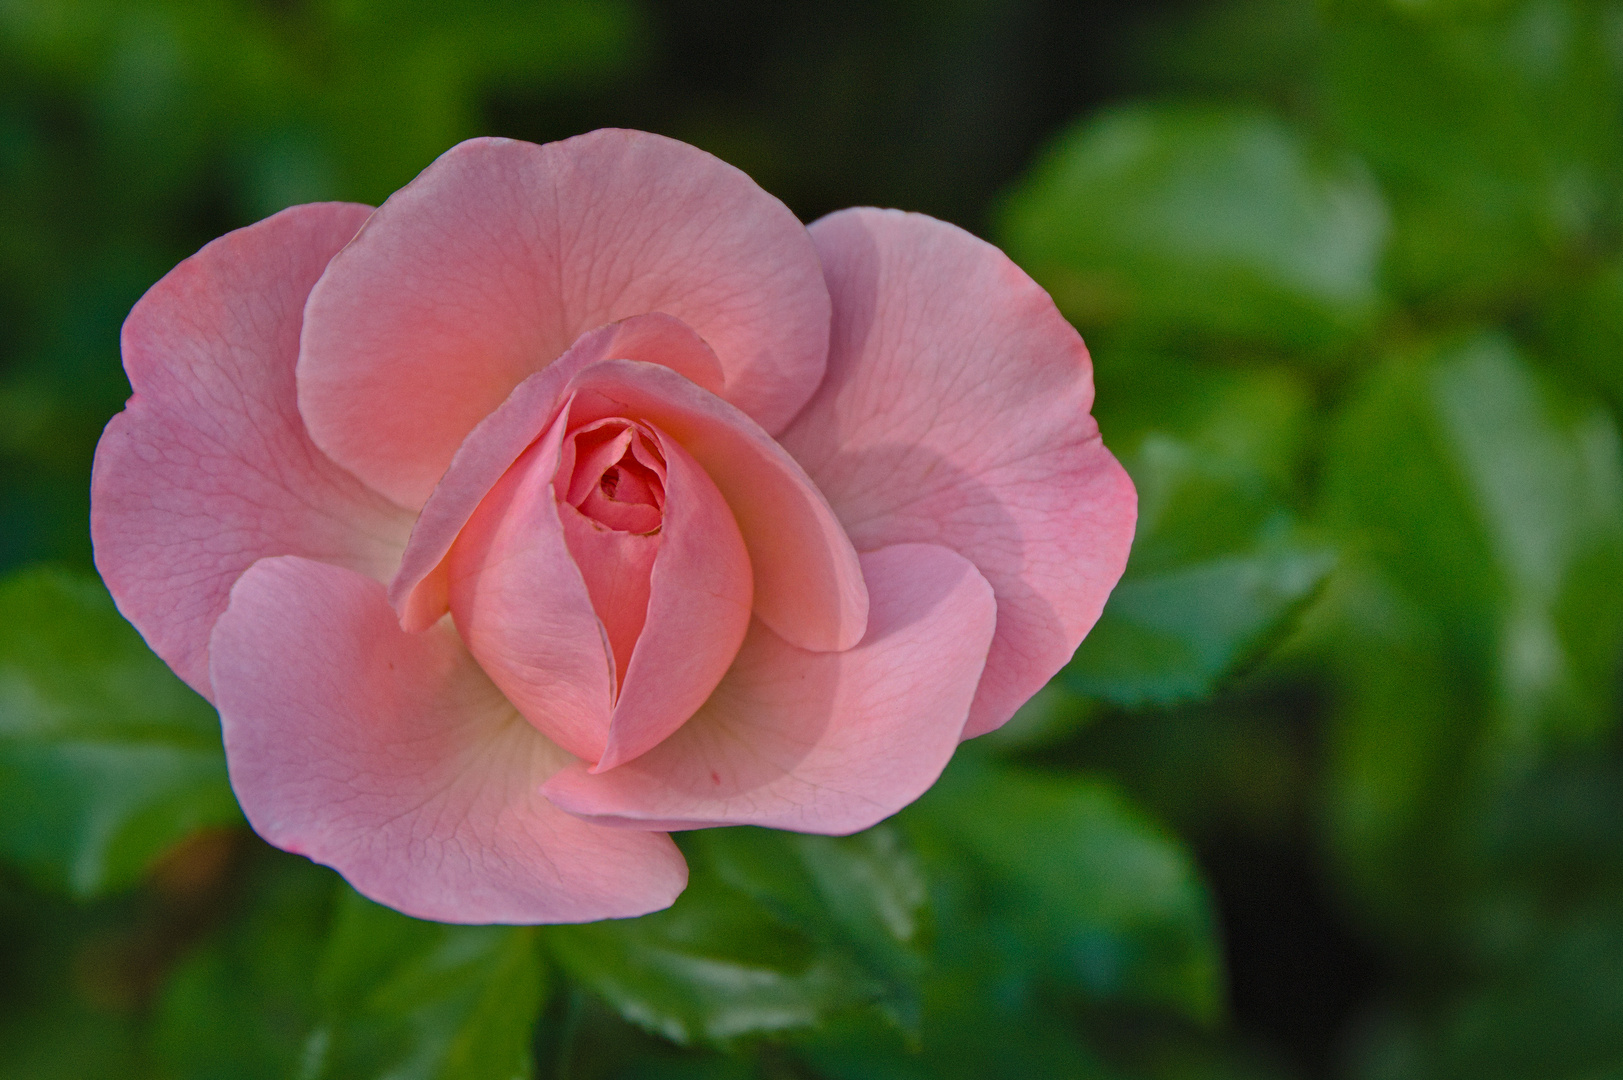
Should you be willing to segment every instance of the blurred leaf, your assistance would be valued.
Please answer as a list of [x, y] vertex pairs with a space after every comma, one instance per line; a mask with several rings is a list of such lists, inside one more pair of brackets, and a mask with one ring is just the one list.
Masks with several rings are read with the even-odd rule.
[[152, 1016], [151, 1046], [162, 1075], [173, 1080], [285, 1080], [299, 1076], [307, 1055], [307, 1039], [321, 1012], [315, 982], [339, 881], [331, 871], [300, 858], [257, 846], [252, 853], [235, 902], [222, 921], [169, 974]]
[[978, 738], [986, 748], [1005, 753], [1036, 750], [1063, 742], [1098, 719], [1104, 710], [1099, 701], [1076, 692], [1063, 677], [1052, 680], [1017, 710], [1003, 726]]
[[251, 869], [241, 910], [171, 976], [159, 1008], [155, 1045], [162, 1064], [179, 1080], [212, 1080], [217, 1077], [316, 1080], [329, 1077], [404, 1080], [522, 1080], [533, 1075], [532, 1035], [544, 994], [543, 974], [532, 928], [448, 926], [414, 920], [363, 899], [326, 870], [297, 858], [264, 851]]
[[1579, 383], [1592, 388], [1607, 399], [1616, 415], [1623, 415], [1623, 260], [1615, 259], [1556, 293], [1540, 313], [1541, 344], [1552, 360]]
[[1169, 1010], [1206, 1025], [1222, 1010], [1218, 951], [1209, 900], [1186, 855], [1100, 781], [1044, 775], [987, 763], [975, 743], [961, 750], [940, 782], [896, 821], [916, 841], [927, 869], [938, 934], [923, 985], [922, 1025], [916, 1039], [857, 1015], [840, 1018], [801, 1040], [802, 1052], [818, 1074], [837, 1080], [927, 1080], [997, 1076], [1115, 1077], [1080, 1026], [1075, 1005], [1110, 1005], [1119, 1024], [1122, 1006]]
[[1399, 618], [1366, 629], [1385, 638], [1444, 636], [1450, 647], [1492, 671], [1499, 740], [1508, 752], [1528, 752], [1549, 741], [1584, 740], [1615, 727], [1618, 696], [1616, 661], [1623, 639], [1623, 460], [1615, 424], [1598, 405], [1568, 398], [1540, 380], [1503, 337], [1479, 336], [1416, 363], [1393, 363], [1369, 380], [1349, 405], [1332, 447], [1326, 485], [1331, 519], [1396, 589], [1413, 620], [1408, 627]]
[[130, 884], [165, 850], [198, 828], [241, 820], [227, 780], [218, 722], [208, 705], [167, 670], [119, 615], [99, 582], [57, 571], [31, 569], [0, 582], [0, 787], [7, 795], [6, 813], [0, 816], [0, 852], [45, 883], [85, 898]]
[[130, 1022], [94, 1012], [80, 1013], [64, 1011], [44, 1016], [26, 1015], [10, 1019], [0, 1029], [0, 1050], [6, 1054], [0, 1072], [4, 1080], [120, 1080], [136, 1080], [141, 1077], [138, 1033]]
[[1322, 21], [1318, 4], [1305, 4], [1295, 0], [1228, 0], [1182, 8], [1155, 19], [1133, 40], [1134, 68], [1159, 90], [1226, 99], [1264, 97], [1272, 103], [1287, 104], [1300, 95], [1322, 60]]
[[1008, 200], [1002, 234], [1013, 257], [1053, 293], [1062, 310], [1085, 327], [1122, 324], [1151, 329], [1184, 330], [1289, 345], [1328, 344], [1369, 326], [1382, 304], [1375, 274], [1386, 235], [1386, 213], [1379, 194], [1356, 166], [1319, 162], [1289, 127], [1264, 114], [1207, 107], [1131, 107], [1105, 113], [1066, 136]]
[[1420, 1016], [1388, 1011], [1366, 1023], [1353, 1047], [1354, 1080], [1399, 1080], [1416, 1076], [1431, 1080], [1608, 1080], [1623, 1074], [1623, 920], [1617, 919], [1617, 895], [1602, 906], [1571, 913], [1545, 924], [1524, 955], [1503, 969], [1481, 974], [1450, 1000]]
[[[1446, 825], [1475, 812], [1476, 800], [1558, 750], [1590, 746], [1618, 726], [1618, 658], [1623, 641], [1623, 460], [1613, 422], [1599, 406], [1570, 399], [1540, 381], [1504, 338], [1484, 335], [1434, 353], [1392, 362], [1366, 380], [1349, 402], [1333, 438], [1326, 470], [1327, 517], [1352, 555], [1327, 599], [1328, 621], [1338, 627], [1321, 646], [1341, 670], [1346, 695], [1332, 750], [1331, 819], [1342, 855], [1369, 889], [1410, 897], [1424, 881], [1445, 892], [1455, 891]], [[1441, 913], [1433, 901], [1411, 911], [1421, 919]]]
[[[1308, 415], [1306, 395], [1300, 384], [1278, 372], [1208, 372], [1192, 366], [1142, 361], [1118, 380], [1126, 402], [1101, 419], [1139, 489], [1139, 527], [1127, 570], [1063, 677], [1074, 691], [1130, 707], [1173, 704], [1208, 697], [1220, 681], [1281, 635], [1330, 571], [1335, 559], [1323, 546], [1307, 542], [1278, 494], [1292, 480]], [[1154, 403], [1147, 410], [1133, 401]]]
[[[10, 875], [0, 874], [0, 925], [7, 927], [0, 939], [0, 1077], [11, 1080], [143, 1080], [142, 1032], [126, 980], [105, 979], [107, 967], [129, 971], [129, 950], [118, 948], [129, 943], [130, 920], [125, 910], [111, 910], [111, 905], [73, 904], [26, 889]], [[125, 986], [107, 985], [122, 980]]]
[[639, 11], [622, 0], [558, 0], [545, 4], [498, 0], [450, 10], [436, 4], [330, 0], [277, 11], [240, 0], [130, 5], [111, 0], [68, 0], [50, 5], [0, 6], [0, 48], [47, 80], [64, 82], [88, 96], [106, 151], [143, 161], [118, 196], [146, 206], [171, 204], [201, 179], [218, 179], [219, 159], [227, 159], [233, 209], [251, 221], [295, 202], [336, 197], [380, 201], [456, 142], [480, 134], [479, 96], [497, 87], [542, 91], [597, 82], [624, 69], [639, 41]]
[[1210, 898], [1193, 863], [1177, 842], [1146, 820], [1108, 784], [1094, 779], [1046, 775], [988, 763], [971, 751], [961, 751], [936, 787], [905, 815], [909, 827], [931, 839], [939, 860], [960, 853], [980, 884], [992, 930], [1008, 964], [1077, 988], [1094, 1000], [1167, 1007], [1201, 1023], [1213, 1023], [1222, 1012], [1222, 968]]
[[414, 920], [345, 889], [315, 982], [326, 1016], [306, 1039], [300, 1077], [309, 1080], [325, 1077], [402, 1080], [523, 1080], [533, 1075], [532, 1034], [545, 992], [544, 975], [532, 927], [451, 926]]
[[1329, 551], [1292, 546], [1282, 527], [1261, 538], [1252, 551], [1165, 573], [1125, 576], [1112, 595], [1105, 612], [1066, 670], [1066, 678], [1077, 691], [1130, 707], [1165, 705], [1207, 697], [1223, 676], [1260, 651], [1306, 603], [1335, 562]]
[[895, 1030], [876, 1025], [834, 1024], [815, 1034], [801, 1049], [817, 1076], [833, 1080], [980, 1080], [990, 1077], [1064, 1077], [1068, 1080], [1115, 1080], [1118, 1074], [1106, 1067], [1088, 1045], [1072, 1019], [1056, 1010], [1035, 1008], [1025, 1001], [1016, 1006], [985, 992], [990, 988], [972, 977], [935, 980], [928, 993], [923, 1035], [917, 1045], [906, 1045]]
[[825, 949], [845, 953], [851, 963], [884, 988], [880, 1003], [893, 1020], [910, 1030], [919, 1023], [918, 984], [924, 970], [928, 891], [921, 867], [899, 831], [882, 824], [852, 837], [840, 838], [749, 828], [701, 830], [688, 839], [688, 849], [700, 851], [721, 880], [753, 897], [786, 924], [797, 928]]
[[670, 909], [636, 919], [549, 928], [543, 940], [573, 978], [601, 996], [628, 1020], [683, 1045], [700, 1041], [725, 1045], [747, 1036], [809, 1028], [843, 1012], [875, 1004], [904, 1024], [916, 1010], [908, 981], [914, 971], [922, 897], [912, 864], [890, 832], [841, 840], [764, 831], [720, 830], [683, 838], [690, 869], [689, 887]]
[[1623, 116], [1615, 42], [1616, 8], [1583, 0], [1521, 0], [1517, 2], [1400, 3], [1342, 0], [1325, 6], [1331, 27], [1323, 94], [1335, 127], [1377, 172], [1393, 204], [1397, 224], [1392, 256], [1399, 284], [1409, 295], [1428, 300], [1440, 294], [1456, 303], [1525, 302], [1529, 289], [1546, 285], [1557, 263], [1591, 243], [1615, 219], [1621, 154], [1616, 132]]

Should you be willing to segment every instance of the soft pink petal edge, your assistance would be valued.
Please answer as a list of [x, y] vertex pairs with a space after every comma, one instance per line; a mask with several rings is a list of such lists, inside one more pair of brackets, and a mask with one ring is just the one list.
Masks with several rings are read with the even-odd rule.
[[304, 301], [330, 259], [355, 234], [371, 211], [367, 206], [334, 203], [298, 206], [215, 240], [167, 274], [137, 302], [121, 331], [124, 363], [134, 394], [98, 443], [92, 475], [91, 532], [98, 569], [121, 610], [165, 661], [196, 690], [209, 697], [208, 638], [238, 575], [261, 557], [293, 553], [318, 558], [382, 578], [393, 572], [410, 526], [410, 518], [330, 461], [310, 442], [297, 409], [294, 373]]
[[336, 460], [404, 506], [421, 507], [467, 433], [523, 379], [561, 355], [584, 330], [635, 315], [662, 311], [687, 323], [716, 351], [725, 374], [724, 396], [772, 431], [779, 430], [803, 405], [822, 377], [830, 310], [816, 252], [794, 214], [738, 170], [691, 146], [649, 133], [607, 129], [543, 146], [487, 137], [453, 147], [387, 201], [324, 277], [310, 298], [299, 370], [299, 403], [317, 444]]
[[941, 543], [970, 559], [991, 584], [998, 603], [997, 630], [965, 732], [966, 739], [998, 727], [1066, 663], [1094, 623], [1125, 566], [1136, 522], [1136, 493], [1125, 471], [1103, 445], [1091, 416], [1092, 370], [1086, 347], [1043, 290], [998, 249], [947, 223], [916, 214], [860, 208], [832, 214], [811, 225], [835, 308], [828, 370], [823, 385], [781, 439], [826, 494], [860, 551], [903, 542]]
[[540, 796], [537, 785], [570, 759], [518, 717], [444, 624], [418, 635], [401, 630], [379, 584], [344, 569], [296, 557], [260, 561], [240, 578], [213, 635], [213, 664], [231, 780], [252, 826], [271, 843], [334, 867], [361, 893], [415, 917], [461, 923], [545, 923], [632, 916], [668, 906], [686, 885], [686, 865], [668, 835], [600, 828], [558, 810]]
[[732, 668], [710, 699], [689, 722], [649, 753], [595, 776], [576, 764], [558, 772], [542, 789], [555, 804], [590, 819], [633, 828], [685, 829], [717, 825], [752, 824], [823, 834], [845, 834], [871, 826], [913, 801], [937, 780], [957, 745], [994, 629], [997, 608], [990, 587], [968, 560], [945, 548], [909, 543], [862, 555], [873, 603], [866, 637], [847, 652], [812, 652], [791, 647], [757, 619]]

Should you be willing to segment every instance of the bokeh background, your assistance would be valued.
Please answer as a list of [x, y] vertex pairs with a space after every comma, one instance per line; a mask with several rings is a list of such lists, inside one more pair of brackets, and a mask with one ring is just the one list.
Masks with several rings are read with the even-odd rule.
[[[835, 0], [797, 6], [752, 0], [401, 0], [0, 0], [0, 1078], [775, 1078], [1096, 1077], [1105, 1080], [1601, 1080], [1623, 1077], [1623, 451], [1623, 4], [1593, 0]], [[129, 391], [118, 364], [118, 324], [145, 287], [210, 238], [299, 201], [383, 198], [459, 138], [492, 133], [542, 141], [605, 125], [642, 127], [693, 142], [742, 167], [805, 219], [851, 204], [929, 211], [1000, 244], [1051, 292], [1094, 351], [1103, 434], [1138, 482], [1143, 510], [1132, 562], [1102, 621], [1067, 670], [1003, 731], [966, 746], [938, 788], [890, 823], [842, 841], [732, 828], [684, 836], [694, 883], [670, 913], [578, 928], [451, 928], [410, 920], [360, 900], [334, 875], [253, 839], [230, 798], [213, 713], [148, 653], [90, 573], [87, 485], [94, 440]]]

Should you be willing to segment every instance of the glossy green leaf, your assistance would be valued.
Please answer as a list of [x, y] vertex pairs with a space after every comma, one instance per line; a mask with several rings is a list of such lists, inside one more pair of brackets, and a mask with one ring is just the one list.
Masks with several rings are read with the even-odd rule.
[[175, 677], [118, 614], [99, 582], [55, 570], [19, 572], [0, 585], [0, 789], [6, 792], [6, 813], [0, 816], [0, 852], [43, 882], [83, 898], [119, 888], [135, 880], [162, 852], [199, 827], [241, 821], [228, 784], [217, 719], [211, 707]]
[[[1301, 386], [1277, 373], [1213, 373], [1165, 364], [1186, 384], [1171, 391], [1159, 379], [1130, 374], [1123, 389], [1129, 402], [1104, 418], [1139, 492], [1138, 530], [1128, 568], [1095, 626], [1063, 673], [1067, 685], [1077, 692], [1130, 707], [1171, 704], [1208, 697], [1221, 681], [1283, 634], [1335, 563], [1330, 549], [1307, 540], [1279, 495], [1294, 471], [1308, 406]], [[1153, 419], [1135, 414], [1134, 399], [1154, 401]]]
[[935, 860], [963, 860], [979, 890], [1005, 965], [1076, 988], [1094, 1000], [1167, 1007], [1204, 1024], [1214, 1021], [1223, 1010], [1222, 968], [1210, 898], [1189, 855], [1107, 783], [1099, 779], [1041, 774], [986, 762], [973, 752], [961, 751], [935, 789], [906, 813], [907, 826], [930, 840]]
[[722, 881], [754, 898], [779, 919], [810, 937], [823, 949], [838, 953], [884, 989], [880, 1004], [894, 1020], [912, 1029], [918, 1024], [918, 985], [925, 965], [927, 894], [923, 871], [900, 831], [883, 824], [852, 837], [838, 838], [750, 828], [704, 830], [689, 839], [689, 849], [698, 851]]
[[1386, 213], [1380, 196], [1358, 168], [1343, 162], [1321, 162], [1293, 130], [1265, 114], [1208, 107], [1132, 106], [1098, 116], [1066, 136], [1008, 200], [1001, 234], [1012, 256], [1052, 293], [1063, 311], [1086, 328], [1121, 324], [1152, 330], [1178, 330], [1294, 345], [1332, 342], [1368, 326], [1383, 306], [1376, 273], [1386, 235]]
[[691, 874], [688, 888], [670, 909], [636, 919], [550, 928], [543, 939], [568, 973], [633, 1022], [678, 1043], [729, 1044], [743, 1037], [803, 1030], [860, 1007], [878, 1005], [905, 1024], [913, 1010], [906, 982], [914, 966], [922, 897], [912, 868], [891, 834], [834, 840], [752, 830], [736, 839], [723, 833], [684, 838]]
[[1303, 607], [1335, 563], [1329, 551], [1291, 545], [1282, 527], [1276, 537], [1264, 537], [1251, 551], [1168, 572], [1125, 577], [1113, 593], [1105, 612], [1065, 672], [1069, 685], [1082, 693], [1131, 707], [1172, 704], [1207, 697], [1225, 675], [1262, 650]]

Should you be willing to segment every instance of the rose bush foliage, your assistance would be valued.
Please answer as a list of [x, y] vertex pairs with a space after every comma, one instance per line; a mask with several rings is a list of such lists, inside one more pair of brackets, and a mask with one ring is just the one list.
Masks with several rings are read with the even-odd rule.
[[300, 205], [213, 242], [153, 286], [125, 322], [122, 353], [134, 395], [99, 443], [91, 495], [96, 563], [121, 609], [170, 667], [219, 708], [232, 784], [253, 827], [270, 842], [337, 868], [360, 892], [415, 916], [455, 922], [554, 922], [636, 915], [670, 904], [687, 873], [669, 830], [735, 824], [846, 834], [886, 818], [930, 787], [962, 739], [996, 729], [1070, 658], [1123, 569], [1136, 515], [1133, 486], [1097, 436], [1088, 352], [1044, 292], [994, 247], [928, 216], [870, 209], [842, 210], [807, 227], [741, 172], [696, 149], [652, 134], [602, 130], [547, 146], [485, 138], [457, 145], [377, 210], [352, 204]]

